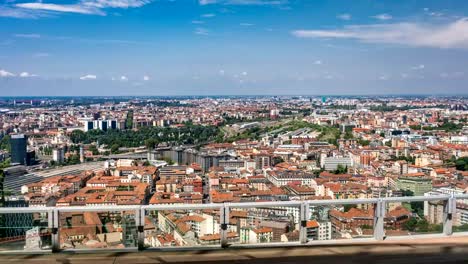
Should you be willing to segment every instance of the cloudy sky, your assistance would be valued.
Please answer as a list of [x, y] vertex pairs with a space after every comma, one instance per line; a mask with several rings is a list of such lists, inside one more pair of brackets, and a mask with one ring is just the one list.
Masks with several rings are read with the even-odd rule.
[[468, 1], [437, 0], [356, 0], [352, 1], [296, 0], [31, 0], [0, 0], [0, 96], [23, 95], [228, 95], [301, 94], [305, 95], [360, 94], [468, 94]]

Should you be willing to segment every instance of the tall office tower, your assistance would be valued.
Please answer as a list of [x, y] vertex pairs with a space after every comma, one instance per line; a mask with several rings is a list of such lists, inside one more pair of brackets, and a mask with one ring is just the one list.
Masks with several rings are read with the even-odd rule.
[[99, 120], [98, 123], [98, 127], [100, 130], [107, 131], [108, 129], [108, 121], [106, 120]]
[[84, 150], [83, 146], [81, 145], [79, 150], [80, 158], [80, 162], [83, 163], [85, 161]]
[[27, 137], [23, 134], [13, 134], [15, 135], [11, 135], [10, 143], [11, 149], [11, 163], [15, 164], [28, 165], [26, 164], [27, 156]]
[[117, 129], [117, 120], [108, 120], [108, 128], [111, 129]]
[[84, 131], [86, 132], [95, 128], [94, 126], [94, 122], [92, 121], [85, 121], [84, 124]]
[[53, 160], [59, 163], [63, 163], [64, 161], [64, 149], [62, 148], [57, 148], [53, 150]]

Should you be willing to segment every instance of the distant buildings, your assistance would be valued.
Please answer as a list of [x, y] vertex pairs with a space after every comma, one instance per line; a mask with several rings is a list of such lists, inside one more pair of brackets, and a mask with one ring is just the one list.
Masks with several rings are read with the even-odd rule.
[[342, 167], [346, 167], [350, 168], [353, 164], [353, 160], [349, 157], [326, 157], [321, 161], [321, 165], [325, 170], [330, 171], [337, 170], [338, 166], [341, 165]]
[[124, 127], [124, 123], [120, 122], [117, 120], [87, 120], [89, 121], [84, 121], [84, 131], [94, 130], [93, 129], [105, 131], [112, 129], [123, 129]]
[[407, 190], [413, 192], [414, 196], [421, 196], [425, 195], [423, 194], [432, 190], [432, 179], [429, 177], [425, 177], [424, 174], [420, 176], [414, 176], [410, 175], [404, 176], [398, 178], [396, 184], [396, 188], [399, 190]]
[[23, 134], [14, 134], [12, 135], [11, 136], [10, 142], [11, 152], [11, 163], [14, 164], [19, 164], [29, 166], [35, 163], [35, 152], [33, 151], [27, 151], [27, 138], [28, 137]]

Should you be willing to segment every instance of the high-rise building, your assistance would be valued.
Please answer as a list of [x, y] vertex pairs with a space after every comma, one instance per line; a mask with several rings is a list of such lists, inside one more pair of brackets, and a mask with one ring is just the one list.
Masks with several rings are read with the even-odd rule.
[[80, 159], [80, 161], [82, 164], [85, 160], [84, 149], [82, 145], [81, 144], [79, 151]]
[[84, 121], [84, 130], [85, 132], [90, 130], [95, 129], [106, 131], [109, 129], [122, 129], [123, 125], [116, 120], [94, 120], [92, 121]]
[[52, 155], [53, 153], [53, 160], [57, 162], [58, 163], [63, 163], [64, 161], [64, 152], [63, 148], [56, 148], [58, 149], [54, 149]]
[[13, 134], [15, 135], [11, 135], [10, 143], [11, 149], [11, 163], [15, 164], [28, 165], [27, 162], [27, 137], [23, 134]]
[[106, 120], [99, 120], [98, 123], [98, 127], [100, 130], [107, 131], [108, 127], [108, 121]]
[[94, 122], [92, 121], [85, 121], [84, 124], [84, 131], [86, 131], [93, 130], [94, 128]]

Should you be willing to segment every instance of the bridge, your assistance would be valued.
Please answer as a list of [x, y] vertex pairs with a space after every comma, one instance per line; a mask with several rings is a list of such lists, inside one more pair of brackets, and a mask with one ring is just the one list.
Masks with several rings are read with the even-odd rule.
[[[81, 263], [93, 261], [99, 263], [209, 263], [213, 262], [230, 263], [395, 263], [468, 263], [468, 231], [459, 227], [467, 225], [465, 206], [468, 202], [468, 194], [462, 195], [448, 195], [380, 198], [372, 199], [348, 199], [272, 202], [253, 202], [240, 203], [107, 206], [0, 208], [0, 216], [33, 214], [34, 223], [26, 226], [3, 226], [3, 229], [30, 228], [40, 225], [39, 233], [29, 235], [33, 240], [0, 244], [0, 262], [11, 263], [21, 262], [30, 263]], [[342, 208], [346, 205], [368, 208], [372, 222], [369, 230], [356, 234], [352, 232], [346, 237], [343, 229], [339, 231], [340, 236], [334, 235], [326, 239], [318, 240], [311, 233], [307, 222], [318, 217], [317, 210], [321, 208]], [[255, 225], [265, 217], [279, 219], [285, 212], [293, 223], [293, 233], [297, 231], [298, 236], [288, 241], [274, 241], [270, 239], [245, 240], [233, 233], [232, 217], [238, 217], [245, 211], [249, 216], [242, 225]], [[396, 204], [412, 203], [423, 202], [425, 207], [432, 205], [439, 206], [440, 229], [422, 231], [414, 230], [395, 230], [389, 221], [391, 215], [388, 208]], [[173, 241], [165, 241], [163, 237], [182, 228], [178, 225], [171, 230], [171, 221], [178, 223], [184, 218], [193, 223], [197, 221], [194, 215], [201, 215], [207, 219], [212, 214], [211, 223], [219, 233], [206, 236], [215, 238], [210, 243], [206, 243], [205, 236], [196, 238], [192, 236], [176, 237], [172, 234]], [[83, 214], [84, 218], [95, 222], [81, 222], [72, 218]], [[108, 219], [109, 223], [100, 222], [98, 215], [103, 219]], [[334, 229], [338, 228], [337, 223], [333, 222]], [[178, 213], [180, 220], [174, 220]], [[358, 221], [365, 221], [362, 215]], [[113, 228], [108, 224], [113, 222]]]

